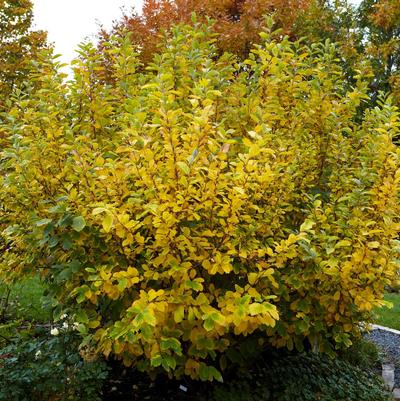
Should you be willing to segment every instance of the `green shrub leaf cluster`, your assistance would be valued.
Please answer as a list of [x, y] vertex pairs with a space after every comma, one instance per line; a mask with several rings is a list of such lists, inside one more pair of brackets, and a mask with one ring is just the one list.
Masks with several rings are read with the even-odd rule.
[[50, 330], [42, 328], [21, 331], [8, 345], [0, 349], [0, 401], [33, 401], [58, 400], [63, 401], [72, 400], [101, 401], [103, 383], [108, 375], [108, 369], [105, 363], [101, 360], [92, 359], [88, 362], [87, 350], [78, 350], [80, 338], [71, 330], [59, 329], [59, 336], [50, 336]]

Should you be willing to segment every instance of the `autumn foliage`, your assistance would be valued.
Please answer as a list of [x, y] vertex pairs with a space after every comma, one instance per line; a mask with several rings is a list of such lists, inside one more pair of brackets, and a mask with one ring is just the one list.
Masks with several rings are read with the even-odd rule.
[[32, 10], [32, 2], [29, 0], [0, 0], [0, 111], [4, 108], [7, 101], [15, 89], [21, 86], [26, 79], [32, 61], [38, 58], [38, 53], [46, 47], [46, 35], [44, 32], [31, 30], [33, 17]]
[[217, 45], [220, 52], [229, 51], [243, 58], [247, 57], [254, 43], [259, 43], [259, 33], [264, 27], [264, 15], [273, 14], [276, 27], [281, 28], [283, 34], [293, 36], [296, 24], [301, 16], [314, 0], [207, 0], [203, 1], [191, 0], [145, 0], [141, 14], [125, 15], [121, 21], [115, 24], [113, 31], [109, 33], [105, 31], [101, 32], [102, 41], [106, 41], [114, 34], [125, 34], [130, 31], [133, 43], [141, 47], [140, 56], [141, 60], [146, 64], [152, 60], [154, 53], [158, 52], [158, 47], [162, 41], [162, 32], [167, 30], [175, 24], [180, 23], [191, 23], [191, 17], [194, 12], [200, 20], [204, 21], [208, 18], [215, 20], [212, 30], [218, 34]]
[[389, 99], [360, 117], [359, 107], [368, 97], [368, 87], [361, 75], [354, 77], [356, 84], [349, 92], [333, 46], [329, 43], [308, 46], [285, 39], [278, 43], [267, 32], [261, 35], [262, 42], [242, 65], [231, 55], [219, 55], [209, 26], [195, 23], [195, 30], [187, 26], [174, 27], [168, 45], [144, 71], [129, 39], [107, 49], [116, 86], [109, 86], [95, 77], [103, 61], [90, 43], [80, 48], [81, 58], [74, 63], [74, 80], [67, 84], [49, 66], [40, 66], [32, 80], [40, 80], [39, 89], [21, 96], [3, 127], [8, 133], [11, 146], [1, 151], [0, 221], [4, 244], [0, 268], [10, 276], [39, 269], [66, 310], [76, 318], [85, 342], [107, 356], [113, 355], [148, 372], [162, 368], [175, 376], [186, 375], [204, 380], [221, 379], [231, 351], [247, 337], [260, 336], [256, 344], [301, 349], [308, 345], [327, 353], [351, 344], [352, 337], [359, 335], [361, 321], [368, 321], [373, 308], [382, 304], [384, 288], [393, 278], [397, 268], [399, 221], [398, 199], [400, 174], [398, 151], [391, 140], [399, 134], [399, 116]]
[[373, 91], [377, 94], [379, 91], [392, 92], [396, 98], [398, 103], [400, 102], [400, 32], [399, 28], [400, 24], [400, 0], [365, 0], [360, 3], [359, 14], [360, 26], [365, 32], [364, 43], [365, 41], [365, 52], [371, 61], [374, 73]]

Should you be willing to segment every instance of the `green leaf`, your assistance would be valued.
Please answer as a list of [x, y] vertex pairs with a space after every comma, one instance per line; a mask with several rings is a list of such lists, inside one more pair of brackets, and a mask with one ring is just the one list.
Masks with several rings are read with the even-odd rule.
[[64, 205], [57, 205], [52, 207], [47, 211], [50, 213], [65, 213], [66, 211], [66, 206]]
[[43, 219], [41, 220], [40, 220], [36, 222], [36, 226], [39, 227], [47, 225], [51, 223], [53, 221], [50, 219]]
[[186, 282], [186, 286], [190, 288], [195, 291], [201, 291], [203, 290], [203, 286], [200, 282], [189, 280], [187, 281]]
[[86, 326], [83, 324], [79, 324], [77, 328], [78, 332], [84, 335], [88, 334], [88, 330], [87, 326]]
[[126, 278], [122, 278], [119, 282], [117, 286], [118, 288], [118, 290], [122, 292], [128, 285], [128, 280]]
[[62, 245], [64, 250], [70, 250], [72, 248], [73, 244], [73, 243], [70, 237], [68, 236], [63, 236], [62, 239]]
[[80, 232], [84, 229], [86, 225], [86, 221], [85, 220], [82, 216], [79, 216], [74, 218], [72, 223], [72, 227], [75, 231]]
[[177, 162], [177, 165], [180, 170], [186, 175], [188, 175], [190, 173], [190, 169], [188, 165], [186, 163], [181, 161], [182, 162]]
[[159, 354], [157, 355], [151, 359], [150, 363], [152, 367], [157, 367], [161, 366], [163, 359], [161, 355]]
[[143, 316], [143, 321], [151, 326], [155, 326], [157, 321], [153, 311], [149, 310], [150, 309], [145, 309], [142, 314]]
[[143, 338], [148, 341], [151, 341], [154, 335], [154, 331], [152, 327], [148, 325], [142, 325], [141, 327], [141, 331], [140, 331]]
[[206, 381], [209, 380], [209, 375], [208, 366], [206, 364], [202, 363], [200, 365], [199, 372], [199, 376], [202, 381]]
[[222, 375], [221, 374], [215, 367], [211, 366], [208, 368], [209, 377], [213, 378], [222, 383], [223, 381]]
[[198, 337], [196, 341], [196, 347], [199, 349], [214, 350], [216, 347], [216, 343], [213, 339], [204, 337]]
[[89, 320], [87, 314], [84, 310], [80, 309], [75, 312], [75, 319], [78, 323], [82, 323], [85, 324], [89, 323]]
[[302, 320], [298, 320], [296, 323], [296, 332], [299, 334], [303, 333], [307, 331], [309, 327], [309, 325], [306, 321]]
[[208, 331], [209, 331], [213, 330], [214, 326], [214, 320], [212, 318], [208, 317], [204, 322], [203, 327]]
[[172, 349], [176, 354], [181, 355], [182, 353], [181, 343], [176, 338], [170, 337], [168, 338], [163, 338], [161, 339], [160, 348], [162, 351], [166, 351], [167, 350]]
[[168, 367], [173, 370], [176, 368], [176, 361], [174, 357], [170, 355], [166, 355], [162, 357]]

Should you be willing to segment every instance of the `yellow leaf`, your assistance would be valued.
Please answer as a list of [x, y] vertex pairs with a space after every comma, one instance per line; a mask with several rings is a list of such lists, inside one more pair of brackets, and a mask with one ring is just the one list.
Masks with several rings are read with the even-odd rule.
[[88, 327], [91, 328], [96, 328], [100, 326], [100, 322], [97, 320], [93, 320], [95, 321], [91, 321], [88, 323]]
[[104, 231], [108, 233], [110, 231], [113, 224], [113, 215], [110, 213], [106, 213], [103, 219], [102, 224]]
[[337, 243], [336, 242], [335, 248], [351, 246], [352, 244], [353, 243], [349, 240], [342, 240]]
[[174, 313], [174, 321], [177, 323], [181, 323], [184, 318], [184, 313], [185, 309], [183, 305], [179, 305], [181, 306], [178, 306]]
[[310, 231], [314, 226], [315, 224], [316, 223], [308, 219], [307, 218], [301, 226], [300, 225], [300, 230], [301, 232], [305, 232]]
[[248, 277], [249, 284], [253, 285], [257, 280], [259, 276], [259, 274], [257, 273], [250, 273], [249, 272]]
[[251, 316], [253, 316], [264, 313], [265, 311], [264, 307], [262, 304], [258, 303], [253, 303], [249, 305], [249, 312]]
[[106, 281], [110, 279], [111, 275], [111, 273], [109, 272], [104, 271], [106, 270], [101, 270], [100, 273], [101, 278]]

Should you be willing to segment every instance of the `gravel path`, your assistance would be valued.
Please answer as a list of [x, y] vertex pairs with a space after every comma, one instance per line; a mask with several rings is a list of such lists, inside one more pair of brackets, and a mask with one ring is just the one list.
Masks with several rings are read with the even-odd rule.
[[395, 371], [395, 387], [400, 389], [400, 335], [382, 330], [376, 329], [365, 335], [365, 338], [375, 343], [383, 354], [384, 363], [388, 364], [392, 364], [396, 366]]
[[367, 339], [375, 343], [383, 353], [385, 362], [395, 364], [400, 362], [400, 335], [382, 330], [376, 329], [366, 335], [366, 339]]

